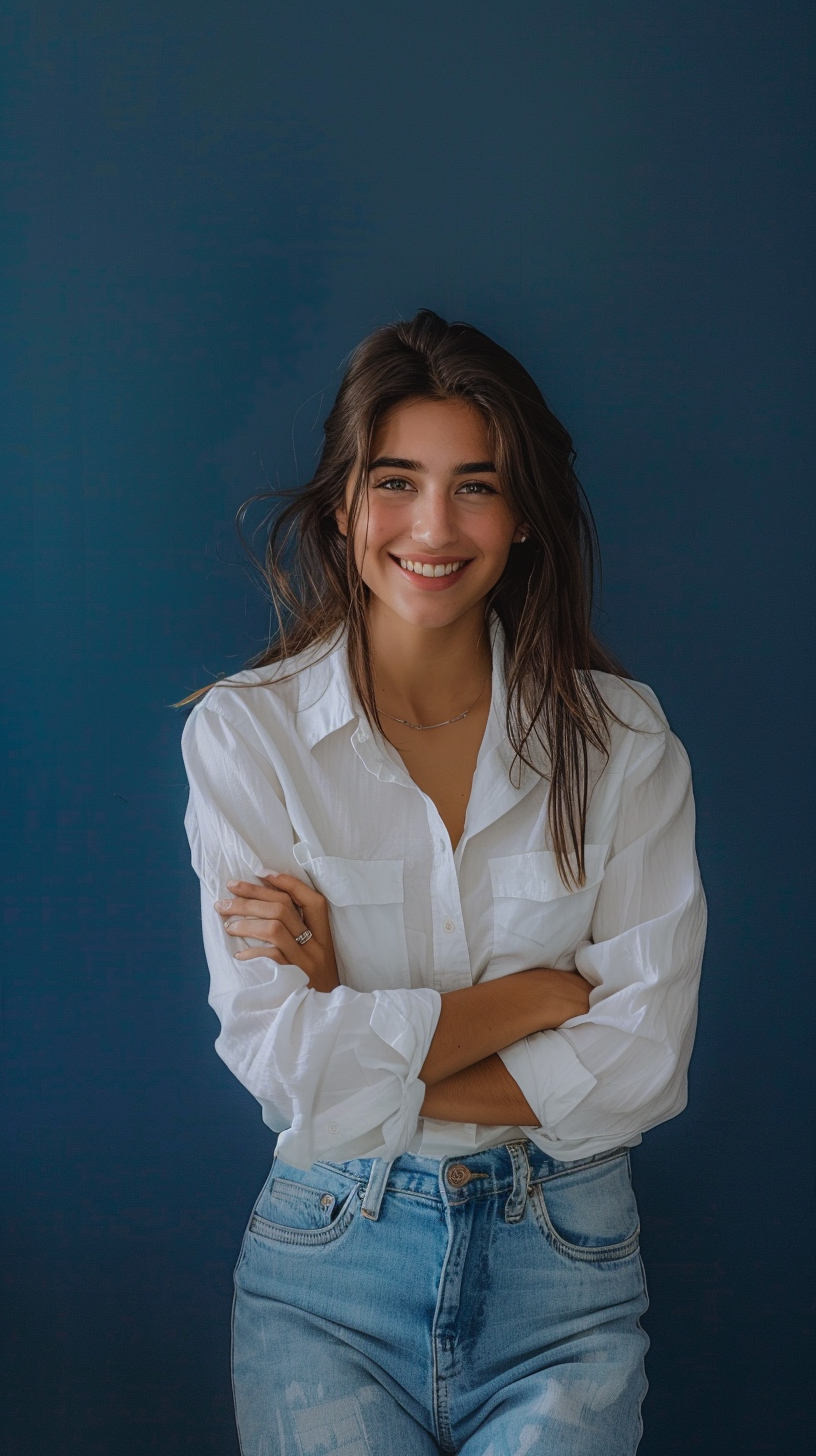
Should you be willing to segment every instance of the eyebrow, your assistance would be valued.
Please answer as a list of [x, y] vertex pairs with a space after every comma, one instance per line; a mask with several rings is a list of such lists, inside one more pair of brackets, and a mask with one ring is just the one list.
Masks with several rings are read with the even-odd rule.
[[[385, 467], [401, 469], [417, 472], [422, 472], [427, 468], [420, 462], [397, 457], [380, 456], [369, 464], [369, 471], [379, 467]], [[464, 475], [478, 473], [496, 473], [496, 468], [494, 463], [490, 461], [477, 461], [473, 462], [464, 462], [454, 467], [453, 475]]]

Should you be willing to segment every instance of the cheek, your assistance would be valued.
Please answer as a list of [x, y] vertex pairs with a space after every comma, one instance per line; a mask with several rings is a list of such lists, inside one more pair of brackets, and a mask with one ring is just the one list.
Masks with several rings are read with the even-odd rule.
[[371, 504], [365, 521], [360, 521], [355, 536], [355, 552], [358, 565], [362, 565], [364, 556], [368, 562], [374, 557], [375, 553], [387, 548], [389, 543], [395, 540], [406, 529], [405, 512], [390, 502], [385, 508], [378, 508], [376, 503]]
[[503, 563], [509, 553], [515, 528], [514, 522], [507, 512], [503, 511], [494, 517], [474, 523], [471, 532], [471, 538], [479, 547], [487, 559]]
[[378, 532], [374, 521], [370, 519], [367, 525], [359, 525], [354, 538], [354, 556], [357, 569], [364, 581], [377, 572], [380, 560], [380, 553], [382, 532]]

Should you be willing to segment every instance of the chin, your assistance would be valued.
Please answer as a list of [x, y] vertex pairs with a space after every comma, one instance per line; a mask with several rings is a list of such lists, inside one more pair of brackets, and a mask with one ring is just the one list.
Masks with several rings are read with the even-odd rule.
[[438, 628], [447, 627], [472, 612], [481, 600], [455, 603], [438, 598], [430, 597], [422, 602], [410, 603], [383, 600], [383, 604], [388, 610], [405, 623], [422, 628]]

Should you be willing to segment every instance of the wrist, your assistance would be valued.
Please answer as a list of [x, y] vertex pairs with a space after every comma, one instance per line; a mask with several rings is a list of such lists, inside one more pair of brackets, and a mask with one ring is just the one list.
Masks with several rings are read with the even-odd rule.
[[537, 1015], [536, 1031], [556, 1029], [569, 1019], [586, 1013], [589, 1008], [590, 986], [577, 971], [567, 971], [546, 968], [530, 973], [537, 977], [535, 994]]

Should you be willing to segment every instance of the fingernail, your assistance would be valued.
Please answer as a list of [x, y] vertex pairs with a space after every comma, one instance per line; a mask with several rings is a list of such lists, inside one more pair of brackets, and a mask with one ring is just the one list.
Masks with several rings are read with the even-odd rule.
[[220, 910], [224, 910], [228, 908], [230, 902], [226, 900], [219, 899], [214, 902], [214, 908]]
[[235, 889], [241, 883], [236, 880], [228, 880], [226, 882], [227, 888], [231, 889]]
[[277, 872], [265, 869], [260, 872], [260, 878], [277, 878], [280, 872]]

